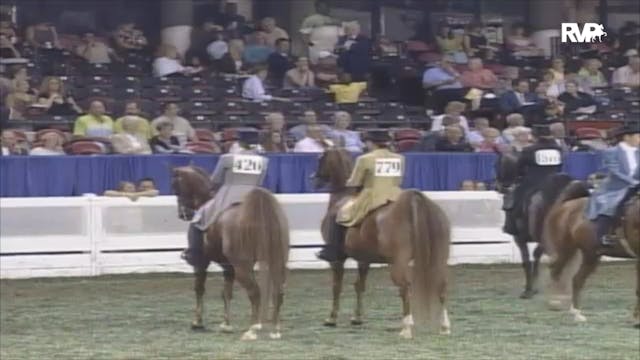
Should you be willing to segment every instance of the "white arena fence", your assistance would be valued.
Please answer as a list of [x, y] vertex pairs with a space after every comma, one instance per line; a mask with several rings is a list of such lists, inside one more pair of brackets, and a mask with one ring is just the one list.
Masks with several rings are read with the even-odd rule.
[[[19, 278], [61, 276], [95, 276], [105, 274], [145, 272], [190, 272], [191, 268], [180, 259], [180, 253], [187, 243], [186, 231], [189, 224], [178, 219], [175, 196], [142, 198], [134, 202], [126, 198], [85, 196], [81, 197], [0, 198], [0, 278]], [[453, 234], [450, 264], [519, 262], [519, 253], [510, 236], [502, 233], [503, 216], [501, 195], [490, 191], [477, 192], [429, 192], [425, 193], [445, 210], [452, 222]], [[326, 210], [329, 194], [281, 194], [276, 196], [285, 209], [291, 227], [291, 248], [289, 269], [319, 269], [329, 267], [325, 262], [317, 260], [314, 254], [323, 243], [319, 229], [320, 221]]]

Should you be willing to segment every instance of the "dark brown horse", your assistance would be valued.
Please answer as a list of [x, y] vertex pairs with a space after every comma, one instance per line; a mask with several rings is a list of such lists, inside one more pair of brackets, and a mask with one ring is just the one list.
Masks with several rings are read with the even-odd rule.
[[[358, 276], [354, 285], [356, 294], [356, 307], [351, 323], [356, 326], [362, 323], [362, 299], [369, 267], [371, 263], [385, 263], [389, 265], [392, 280], [399, 288], [402, 301], [403, 315], [401, 337], [412, 338], [414, 324], [411, 304], [417, 315], [425, 315], [432, 325], [438, 320], [441, 334], [450, 334], [450, 325], [446, 308], [447, 274], [447, 261], [449, 256], [450, 236], [450, 224], [446, 215], [439, 206], [418, 191], [408, 190], [402, 193], [396, 202], [380, 207], [371, 213], [356, 227], [348, 228], [344, 241], [345, 254], [358, 262]], [[329, 238], [332, 226], [331, 222], [339, 208], [351, 195], [353, 191], [345, 186], [352, 169], [352, 160], [350, 154], [340, 149], [329, 149], [322, 156], [315, 176], [319, 185], [329, 185], [331, 194], [327, 213], [322, 222], [321, 229], [326, 243]], [[325, 320], [325, 326], [336, 326], [344, 272], [344, 263], [346, 259], [331, 263], [333, 275], [333, 305], [329, 318]]]
[[[253, 340], [257, 338], [257, 330], [263, 328], [261, 324], [271, 299], [273, 303], [272, 321], [273, 329], [269, 336], [273, 339], [280, 339], [280, 309], [283, 299], [283, 289], [286, 278], [286, 267], [289, 249], [289, 228], [284, 212], [275, 198], [268, 190], [257, 188], [247, 194], [243, 202], [224, 211], [206, 231], [204, 253], [207, 260], [206, 265], [194, 267], [196, 300], [195, 317], [191, 328], [198, 329], [203, 328], [202, 314], [203, 308], [203, 298], [209, 262], [215, 262], [223, 268], [224, 284], [222, 295], [224, 302], [224, 321], [220, 326], [223, 331], [231, 331], [230, 318], [230, 302], [232, 298], [233, 283], [235, 278], [246, 289], [252, 307], [251, 327], [242, 336], [242, 340]], [[211, 184], [207, 173], [203, 170], [195, 167], [187, 166], [172, 169], [172, 186], [178, 201], [179, 217], [184, 220], [191, 220], [196, 209], [211, 199]], [[262, 276], [258, 283], [254, 276], [254, 267], [257, 263]]]
[[[567, 292], [571, 293], [569, 311], [574, 317], [575, 321], [582, 322], [587, 321], [580, 309], [580, 294], [586, 280], [598, 266], [601, 255], [622, 258], [637, 258], [640, 253], [640, 197], [636, 194], [625, 206], [622, 227], [619, 232], [620, 243], [604, 252], [600, 251], [594, 224], [584, 215], [588, 202], [588, 191], [583, 183], [575, 181], [566, 188], [547, 216], [544, 227], [544, 236], [545, 248], [551, 257], [550, 267], [551, 285], [552, 294], [550, 300], [550, 305], [554, 308], [566, 307]], [[637, 283], [636, 294], [638, 298], [634, 313], [635, 322], [640, 325], [640, 262], [637, 262]], [[575, 265], [580, 265], [576, 274]], [[571, 281], [571, 288], [567, 285]]]

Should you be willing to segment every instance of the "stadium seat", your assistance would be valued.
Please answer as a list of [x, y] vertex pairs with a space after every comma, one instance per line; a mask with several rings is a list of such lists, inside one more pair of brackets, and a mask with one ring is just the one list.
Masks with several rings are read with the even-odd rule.
[[587, 127], [576, 128], [575, 133], [577, 138], [582, 140], [591, 139], [600, 139], [604, 138], [602, 133], [599, 129], [595, 128]]
[[419, 143], [419, 140], [415, 140], [409, 139], [407, 140], [402, 140], [395, 143], [396, 150], [399, 152], [406, 152], [415, 151], [416, 149], [416, 145], [420, 144]]
[[211, 131], [207, 129], [200, 128], [196, 128], [198, 129], [195, 129], [196, 137], [198, 141], [210, 142], [214, 142], [216, 140], [215, 138], [215, 134]]
[[214, 97], [213, 97], [209, 88], [205, 86], [197, 86], [191, 87], [192, 86], [185, 88], [182, 94], [183, 98], [188, 100], [192, 102], [196, 101], [199, 102], [210, 102], [214, 101]]
[[418, 140], [422, 138], [422, 133], [418, 130], [416, 129], [406, 128], [404, 129], [399, 129], [394, 131], [393, 135], [394, 141], [399, 142], [399, 141], [408, 140]]
[[213, 154], [218, 153], [220, 152], [218, 148], [213, 144], [209, 142], [197, 141], [193, 142], [190, 142], [186, 144], [186, 148], [194, 153], [201, 154]]
[[102, 145], [96, 142], [92, 141], [73, 141], [67, 148], [67, 153], [74, 155], [93, 155], [104, 154], [105, 151]]

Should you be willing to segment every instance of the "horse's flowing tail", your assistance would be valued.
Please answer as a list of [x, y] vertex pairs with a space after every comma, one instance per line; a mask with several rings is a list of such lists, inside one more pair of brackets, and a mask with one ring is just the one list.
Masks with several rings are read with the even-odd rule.
[[261, 317], [265, 315], [269, 304], [269, 300], [273, 299], [274, 291], [282, 293], [286, 277], [286, 268], [289, 252], [289, 228], [287, 218], [282, 208], [271, 192], [261, 188], [256, 188], [247, 194], [243, 203], [243, 218], [246, 219], [242, 238], [248, 243], [253, 242], [255, 246], [255, 254], [258, 261], [260, 273], [260, 290], [262, 302]]
[[411, 288], [414, 301], [412, 307], [418, 318], [426, 319], [432, 326], [437, 324], [446, 300], [449, 250], [450, 242], [450, 222], [443, 210], [435, 203], [416, 190], [410, 190], [402, 193], [398, 200], [400, 204], [406, 205], [411, 215], [410, 220], [411, 229], [410, 236], [413, 249], [413, 279]]

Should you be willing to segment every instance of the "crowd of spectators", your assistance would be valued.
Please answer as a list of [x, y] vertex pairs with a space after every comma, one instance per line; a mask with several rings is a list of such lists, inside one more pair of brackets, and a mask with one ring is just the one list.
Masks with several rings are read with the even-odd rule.
[[[340, 21], [332, 16], [326, 2], [318, 0], [315, 13], [304, 19], [300, 29], [282, 29], [271, 16], [253, 22], [238, 14], [236, 4], [228, 1], [221, 13], [205, 21], [194, 30], [190, 49], [183, 54], [172, 44], [150, 44], [144, 33], [131, 22], [118, 25], [111, 33], [83, 32], [72, 45], [65, 44], [53, 24], [45, 22], [29, 25], [21, 35], [10, 21], [0, 21], [0, 52], [7, 69], [2, 75], [3, 115], [15, 123], [29, 118], [33, 113], [76, 118], [71, 131], [38, 131], [29, 135], [18, 126], [2, 133], [2, 154], [52, 155], [75, 151], [70, 145], [87, 140], [95, 144], [88, 153], [151, 154], [236, 151], [235, 134], [239, 131], [262, 131], [261, 150], [271, 152], [321, 152], [329, 146], [341, 146], [355, 152], [364, 150], [359, 134], [352, 124], [353, 106], [370, 94], [374, 58], [389, 56], [399, 58], [398, 46], [380, 35], [374, 42], [356, 21]], [[491, 42], [484, 32], [485, 24], [474, 22], [463, 28], [440, 23], [432, 39], [423, 39], [424, 50], [415, 52], [407, 45], [401, 59], [420, 71], [426, 102], [422, 112], [430, 117], [430, 127], [416, 130], [417, 135], [403, 151], [490, 152], [519, 151], [532, 142], [530, 128], [534, 124], [549, 124], [559, 144], [568, 151], [599, 149], [606, 145], [606, 134], [591, 131], [580, 137], [565, 130], [565, 119], [604, 113], [611, 90], [620, 90], [632, 106], [640, 86], [640, 61], [637, 38], [626, 36], [639, 28], [632, 24], [600, 48], [587, 48], [579, 55], [561, 53], [551, 60], [531, 39], [524, 24], [513, 24], [503, 44]], [[89, 64], [97, 66], [124, 62], [132, 54], [155, 54], [145, 75], [161, 79], [224, 76], [237, 80], [237, 96], [248, 103], [296, 103], [301, 110], [297, 116], [266, 107], [264, 122], [258, 126], [234, 126], [233, 131], [215, 133], [209, 129], [197, 129], [189, 115], [182, 115], [180, 101], [163, 101], [160, 113], [147, 112], [137, 100], [128, 100], [122, 110], [116, 110], [104, 99], [89, 99], [85, 102], [76, 101], [77, 95], [67, 89], [62, 77], [39, 73], [39, 84], [32, 78], [29, 54], [65, 50]], [[284, 96], [282, 91], [300, 94], [324, 94], [340, 106], [331, 115], [321, 114], [290, 96]], [[304, 53], [292, 55], [290, 33], [300, 33], [309, 45]]]

